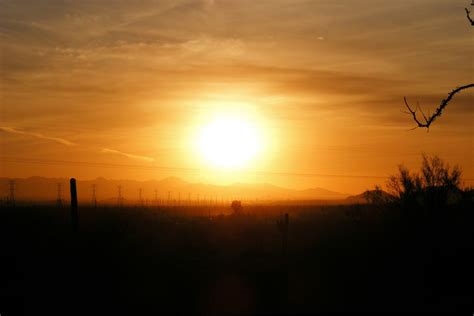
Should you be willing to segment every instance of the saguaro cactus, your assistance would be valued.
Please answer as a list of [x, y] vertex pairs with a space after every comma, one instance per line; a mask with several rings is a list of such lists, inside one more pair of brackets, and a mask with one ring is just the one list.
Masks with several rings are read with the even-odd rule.
[[71, 203], [71, 218], [72, 228], [75, 233], [78, 229], [78, 205], [77, 196], [76, 179], [71, 177], [70, 182]]
[[287, 213], [286, 212], [282, 220], [277, 220], [277, 228], [281, 235], [282, 243], [282, 253], [284, 257], [286, 257], [288, 242], [288, 238], [289, 218], [289, 214]]

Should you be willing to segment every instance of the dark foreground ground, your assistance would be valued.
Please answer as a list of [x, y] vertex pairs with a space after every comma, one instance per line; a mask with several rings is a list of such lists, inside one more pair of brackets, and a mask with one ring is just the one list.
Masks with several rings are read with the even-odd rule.
[[[243, 208], [247, 215], [237, 216], [216, 216], [221, 212], [229, 213], [229, 209], [213, 209], [211, 218], [193, 216], [197, 214], [210, 214], [208, 209], [98, 208], [80, 208], [79, 232], [75, 235], [71, 230], [69, 210], [52, 207], [21, 207], [0, 209], [0, 314], [4, 316], [24, 313], [29, 315], [52, 314], [71, 315], [110, 314], [157, 314], [161, 312], [215, 314], [308, 313], [331, 311], [427, 311], [463, 311], [471, 315], [473, 311], [473, 222], [472, 205], [466, 205], [434, 215], [407, 215], [396, 209], [370, 206], [332, 206], [328, 207], [268, 206]], [[282, 254], [281, 236], [275, 222], [285, 211], [290, 214], [288, 253], [286, 257]]]

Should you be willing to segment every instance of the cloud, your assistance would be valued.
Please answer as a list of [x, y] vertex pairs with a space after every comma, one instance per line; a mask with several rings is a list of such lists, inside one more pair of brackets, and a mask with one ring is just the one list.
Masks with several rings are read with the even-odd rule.
[[144, 156], [136, 155], [119, 151], [114, 149], [104, 148], [102, 150], [103, 153], [109, 153], [121, 155], [130, 158], [145, 161], [149, 162], [153, 162], [154, 160], [154, 158]]
[[6, 132], [6, 133], [22, 135], [29, 136], [36, 138], [52, 141], [60, 144], [68, 146], [72, 146], [77, 145], [77, 144], [62, 138], [47, 136], [40, 133], [29, 132], [20, 130], [14, 128], [2, 126], [0, 126], [0, 131]]
[[206, 53], [206, 55], [212, 54], [213, 57], [222, 56], [222, 57], [237, 56], [243, 54], [245, 48], [245, 44], [242, 40], [234, 38], [229, 38], [225, 39], [219, 38], [212, 38], [208, 36], [202, 36], [197, 38], [186, 41], [180, 44], [180, 46], [184, 51], [192, 53]]

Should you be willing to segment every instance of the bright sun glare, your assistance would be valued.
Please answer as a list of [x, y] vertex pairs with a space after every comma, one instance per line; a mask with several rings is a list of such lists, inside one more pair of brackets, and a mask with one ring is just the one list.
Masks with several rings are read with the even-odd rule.
[[213, 166], [229, 169], [234, 169], [244, 167], [260, 151], [261, 147], [260, 136], [257, 129], [248, 121], [242, 118], [234, 117], [219, 117], [203, 128], [199, 136], [199, 149], [201, 153]]

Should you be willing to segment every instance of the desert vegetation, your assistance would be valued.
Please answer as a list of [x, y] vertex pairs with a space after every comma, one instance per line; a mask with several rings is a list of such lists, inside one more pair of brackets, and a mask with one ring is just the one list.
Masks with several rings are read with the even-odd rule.
[[415, 173], [402, 166], [388, 181], [388, 193], [379, 188], [367, 193], [369, 203], [348, 205], [237, 205], [220, 206], [209, 213], [207, 207], [133, 207], [81, 206], [78, 231], [72, 230], [70, 209], [45, 206], [3, 207], [0, 212], [2, 299], [2, 312], [23, 310], [27, 315], [41, 311], [51, 314], [67, 314], [97, 312], [122, 312], [147, 313], [172, 312], [205, 314], [306, 313], [329, 311], [467, 311], [472, 309], [472, 260], [470, 255], [473, 249], [472, 222], [472, 190], [461, 190], [461, 170], [457, 167], [450, 168], [440, 158], [424, 156], [420, 173]]

